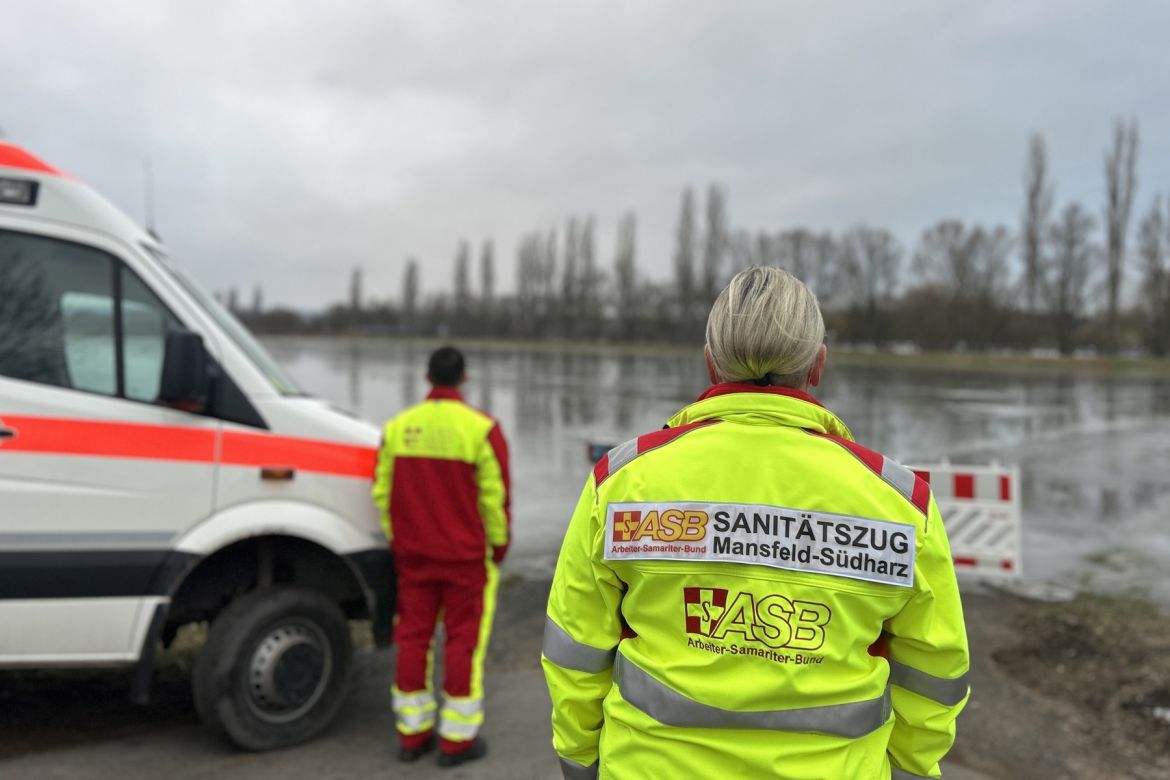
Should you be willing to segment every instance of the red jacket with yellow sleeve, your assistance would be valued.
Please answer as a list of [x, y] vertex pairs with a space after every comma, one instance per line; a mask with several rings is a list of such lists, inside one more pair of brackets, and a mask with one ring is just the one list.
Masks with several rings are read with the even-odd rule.
[[480, 561], [493, 552], [498, 561], [510, 540], [510, 485], [507, 447], [500, 425], [489, 415], [466, 404], [456, 388], [435, 386], [424, 402], [406, 410], [385, 425], [371, 497], [381, 512], [382, 526], [398, 557], [451, 563]]

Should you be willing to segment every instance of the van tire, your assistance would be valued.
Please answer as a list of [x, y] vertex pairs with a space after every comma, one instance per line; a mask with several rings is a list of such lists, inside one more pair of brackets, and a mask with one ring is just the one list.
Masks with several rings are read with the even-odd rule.
[[200, 719], [211, 731], [250, 751], [263, 751], [300, 743], [317, 735], [333, 721], [348, 691], [352, 669], [352, 646], [348, 624], [338, 605], [313, 589], [291, 586], [257, 588], [228, 605], [213, 622], [196, 662], [193, 678], [193, 696]]

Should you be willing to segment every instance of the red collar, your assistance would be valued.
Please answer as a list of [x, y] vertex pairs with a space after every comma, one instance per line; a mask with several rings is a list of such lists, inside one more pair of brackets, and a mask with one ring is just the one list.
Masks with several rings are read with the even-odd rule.
[[427, 397], [427, 400], [452, 400], [461, 402], [464, 400], [459, 390], [455, 387], [443, 386], [433, 386]]
[[802, 400], [823, 408], [822, 404], [810, 394], [793, 388], [777, 386], [760, 386], [748, 383], [734, 383], [730, 382], [713, 385], [699, 396], [698, 401], [727, 394], [740, 393], [759, 393], [786, 396]]

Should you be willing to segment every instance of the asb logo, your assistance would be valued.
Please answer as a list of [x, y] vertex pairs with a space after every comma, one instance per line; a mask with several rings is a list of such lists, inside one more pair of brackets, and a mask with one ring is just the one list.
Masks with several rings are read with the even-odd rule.
[[665, 542], [694, 542], [706, 538], [709, 517], [706, 512], [697, 510], [666, 509], [644, 512], [639, 510], [615, 512], [613, 528], [613, 542], [634, 542], [648, 539]]
[[726, 589], [687, 587], [683, 590], [685, 613], [685, 629], [687, 633], [720, 640], [733, 636], [748, 641], [758, 642], [773, 648], [787, 648], [810, 651], [818, 649], [823, 645], [827, 626], [832, 618], [829, 606], [819, 603], [789, 599], [777, 593], [759, 597], [749, 592], [732, 593]]

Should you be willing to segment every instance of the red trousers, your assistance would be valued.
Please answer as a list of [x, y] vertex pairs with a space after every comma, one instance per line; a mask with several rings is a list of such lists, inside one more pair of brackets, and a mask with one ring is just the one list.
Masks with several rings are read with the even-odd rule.
[[[396, 694], [408, 700], [430, 691], [428, 676], [430, 648], [436, 627], [441, 618], [445, 631], [443, 692], [445, 702], [439, 711], [441, 747], [451, 753], [470, 745], [482, 720], [482, 663], [494, 610], [496, 577], [494, 565], [490, 563], [454, 564], [396, 559], [398, 577], [397, 616], [393, 638], [398, 649], [395, 682]], [[400, 740], [405, 748], [417, 747], [431, 737], [431, 730], [419, 730], [427, 721], [412, 721], [413, 728], [403, 728], [403, 717], [399, 717]]]

